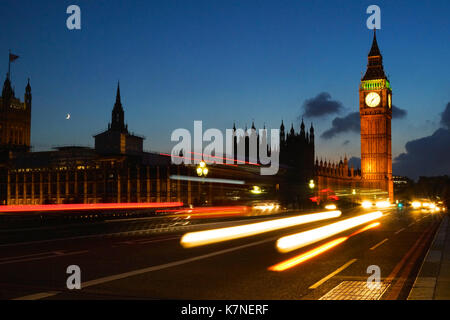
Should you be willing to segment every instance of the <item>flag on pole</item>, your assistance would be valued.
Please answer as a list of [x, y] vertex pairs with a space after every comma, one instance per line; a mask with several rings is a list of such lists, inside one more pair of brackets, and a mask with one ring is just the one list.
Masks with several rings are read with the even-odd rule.
[[9, 62], [12, 62], [19, 58], [19, 56], [9, 53]]

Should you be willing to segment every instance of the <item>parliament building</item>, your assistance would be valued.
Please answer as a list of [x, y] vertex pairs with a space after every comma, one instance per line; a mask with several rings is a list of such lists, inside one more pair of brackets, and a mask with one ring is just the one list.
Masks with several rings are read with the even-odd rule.
[[[347, 157], [337, 163], [315, 159], [315, 137], [313, 124], [307, 129], [302, 119], [299, 130], [294, 130], [294, 124], [287, 133], [282, 120], [280, 128], [280, 168], [278, 174], [273, 176], [260, 176], [259, 159], [254, 163], [248, 163], [248, 137], [236, 139], [234, 145], [234, 156], [239, 143], [246, 143], [246, 162], [234, 165], [212, 164], [208, 177], [225, 180], [238, 179], [246, 183], [242, 185], [210, 182], [197, 178], [195, 165], [174, 165], [169, 155], [143, 151], [144, 137], [130, 133], [125, 122], [125, 113], [122, 105], [120, 89], [118, 84], [110, 123], [105, 131], [94, 136], [95, 148], [75, 146], [59, 147], [49, 151], [31, 152], [30, 147], [32, 94], [30, 82], [26, 85], [23, 102], [16, 96], [11, 84], [9, 72], [4, 82], [0, 103], [0, 205], [83, 203], [158, 202], [182, 202], [186, 205], [229, 204], [231, 199], [249, 200], [249, 188], [255, 185], [261, 186], [266, 198], [281, 201], [285, 203], [299, 202], [324, 192], [344, 196], [357, 194], [360, 198], [374, 194], [393, 200], [392, 159], [391, 146], [392, 90], [383, 68], [382, 59], [375, 33], [368, 57], [368, 65], [359, 87], [359, 107], [361, 123], [361, 170], [349, 167]], [[310, 180], [315, 181], [315, 189], [307, 189]], [[181, 180], [177, 178], [182, 176], [194, 178]], [[252, 129], [256, 130], [253, 122]]]
[[[0, 121], [2, 138], [0, 145], [0, 204], [7, 205], [85, 203], [182, 202], [186, 205], [216, 204], [229, 203], [230, 199], [248, 199], [249, 189], [253, 185], [259, 185], [272, 199], [276, 198], [277, 179], [260, 177], [258, 165], [242, 164], [231, 166], [212, 163], [209, 177], [225, 180], [238, 178], [246, 181], [245, 185], [232, 185], [225, 183], [212, 183], [198, 179], [195, 165], [172, 165], [170, 155], [143, 151], [144, 137], [130, 133], [125, 122], [125, 113], [122, 105], [120, 89], [118, 85], [110, 123], [105, 131], [94, 136], [95, 148], [76, 146], [57, 147], [49, 151], [30, 152], [31, 84], [27, 84], [24, 103], [14, 96], [9, 77], [5, 79], [1, 102]], [[195, 178], [182, 180], [174, 178], [181, 176]]]
[[389, 198], [392, 202], [394, 198], [394, 193], [392, 173], [392, 141], [391, 130], [392, 108], [392, 90], [389, 80], [384, 71], [382, 55], [378, 46], [375, 29], [372, 44], [368, 57], [368, 62], [366, 71], [360, 82], [359, 89], [359, 108], [361, 128], [361, 171], [348, 167], [347, 159], [338, 163], [325, 162], [316, 160], [315, 165], [315, 176], [320, 190], [337, 190], [340, 194], [350, 196], [356, 195], [359, 199]]

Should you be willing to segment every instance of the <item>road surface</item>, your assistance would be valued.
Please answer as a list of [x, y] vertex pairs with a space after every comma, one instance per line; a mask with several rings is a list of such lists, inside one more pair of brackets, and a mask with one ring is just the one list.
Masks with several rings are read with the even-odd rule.
[[[405, 299], [442, 217], [440, 214], [408, 209], [398, 210], [394, 208], [384, 210], [378, 226], [357, 234], [353, 232], [368, 224], [359, 226], [288, 253], [280, 253], [276, 248], [276, 242], [280, 237], [319, 227], [373, 211], [360, 208], [343, 210], [340, 217], [296, 226], [238, 239], [186, 249], [180, 245], [180, 238], [184, 233], [272, 220], [279, 217], [253, 217], [250, 221], [241, 217], [173, 222], [157, 218], [125, 219], [87, 224], [79, 224], [0, 231], [0, 299], [243, 299], [375, 299]], [[334, 247], [285, 271], [270, 271], [270, 267], [318, 247], [336, 238], [349, 237]], [[66, 281], [70, 275], [66, 272], [69, 265], [80, 266], [82, 289], [67, 290]], [[367, 284], [368, 277], [373, 273], [374, 268], [379, 268], [381, 279], [380, 286], [369, 290]], [[292, 212], [281, 217], [303, 214], [301, 212]]]

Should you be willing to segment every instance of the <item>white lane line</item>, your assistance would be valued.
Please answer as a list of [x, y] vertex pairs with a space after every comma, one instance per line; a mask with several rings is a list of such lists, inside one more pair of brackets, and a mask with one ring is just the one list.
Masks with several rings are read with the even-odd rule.
[[413, 222], [409, 224], [408, 227], [412, 227], [410, 226], [414, 225], [415, 222]]
[[[0, 244], [0, 247], [8, 247], [24, 245], [35, 244], [45, 243], [52, 242], [61, 241], [76, 240], [80, 239], [97, 238], [115, 235], [129, 235], [130, 231], [126, 231], [128, 232], [107, 233], [103, 234], [97, 234], [81, 236], [77, 236], [64, 238], [60, 238], [41, 240], [36, 241], [20, 242], [8, 244]], [[142, 230], [132, 231], [130, 232], [135, 233], [141, 231], [149, 231], [154, 229], [144, 229]]]
[[405, 230], [405, 228], [403, 228], [399, 229], [399, 230], [394, 233], [397, 234]]
[[389, 240], [388, 238], [387, 238], [383, 240], [378, 243], [369, 249], [372, 250], [373, 250], [385, 243], [385, 242]]
[[[110, 236], [127, 235], [139, 234], [141, 232], [148, 232], [152, 231], [156, 232], [160, 230], [154, 228], [148, 228], [142, 229], [129, 231], [117, 232], [112, 233], [96, 234], [77, 236], [63, 238], [59, 238], [42, 240], [23, 242], [10, 243], [0, 244], [0, 247], [8, 247], [24, 245], [46, 243], [51, 242], [84, 239], [94, 238], [98, 238]], [[197, 224], [187, 225], [190, 227], [205, 227], [213, 225], [217, 225], [218, 226], [226, 224], [243, 223], [250, 221], [253, 222], [265, 221], [266, 220], [273, 219], [273, 217], [264, 217], [266, 218], [247, 219], [243, 219], [231, 221], [215, 222], [206, 223], [202, 224]]]
[[56, 252], [51, 255], [37, 257], [33, 257], [21, 259], [16, 259], [4, 261], [0, 262], [0, 265], [17, 263], [31, 261], [47, 259], [52, 258], [68, 256], [73, 255], [81, 254], [89, 252], [89, 250], [81, 250], [83, 251], [78, 251], [66, 253]]
[[[82, 283], [80, 287], [84, 288], [113, 281], [119, 280], [138, 275], [150, 272], [157, 271], [164, 269], [181, 265], [200, 260], [223, 254], [254, 246], [268, 242], [273, 241], [279, 238], [278, 236], [263, 240], [254, 242], [247, 244], [218, 251], [194, 257], [172, 262], [164, 264], [145, 268], [123, 273], [92, 280]], [[46, 294], [56, 295], [62, 292], [42, 292], [13, 299], [15, 300], [30, 300], [30, 296], [34, 300], [42, 299], [47, 297]]]
[[133, 240], [117, 242], [118, 243], [112, 245], [116, 247], [122, 245], [138, 245], [152, 243], [167, 241], [178, 239], [179, 241], [180, 237], [181, 236], [177, 236], [175, 237], [162, 238], [152, 239], [148, 239], [150, 238], [145, 239]]
[[47, 252], [44, 252], [32, 254], [17, 256], [8, 257], [4, 257], [0, 258], [0, 262], [5, 260], [9, 260], [25, 258], [40, 256], [44, 255], [48, 255], [54, 253], [51, 251]]
[[176, 237], [160, 239], [150, 240], [143, 241], [139, 241], [138, 244], [145, 244], [158, 242], [167, 241], [178, 239], [179, 241], [180, 237], [178, 236]]
[[317, 282], [310, 286], [309, 289], [314, 289], [318, 287], [325, 282], [331, 278], [345, 269], [356, 261], [358, 260], [356, 259], [352, 259], [345, 264]]
[[126, 278], [154, 271], [157, 271], [168, 268], [181, 265], [215, 256], [230, 252], [261, 244], [267, 242], [272, 241], [276, 238], [272, 238], [255, 242], [248, 244], [235, 247], [218, 251], [203, 255], [168, 263], [156, 266], [153, 266], [128, 272], [110, 276], [105, 277], [93, 280], [82, 283], [82, 288], [92, 286]]
[[25, 296], [18, 298], [10, 299], [13, 300], [37, 300], [42, 299], [56, 295], [61, 292], [43, 292], [41, 293], [33, 294]]

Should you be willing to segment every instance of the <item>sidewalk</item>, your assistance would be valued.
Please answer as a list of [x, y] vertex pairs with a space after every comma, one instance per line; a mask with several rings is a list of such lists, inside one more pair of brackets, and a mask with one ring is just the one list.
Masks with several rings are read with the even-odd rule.
[[450, 229], [449, 216], [447, 213], [443, 219], [430, 248], [419, 271], [418, 275], [410, 292], [407, 300], [450, 300]]

